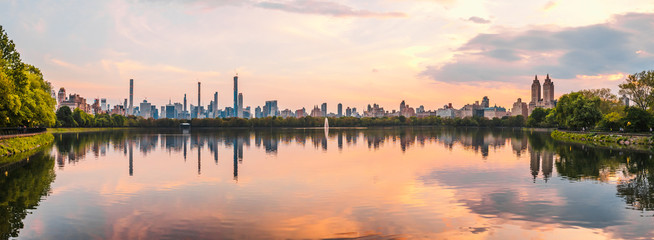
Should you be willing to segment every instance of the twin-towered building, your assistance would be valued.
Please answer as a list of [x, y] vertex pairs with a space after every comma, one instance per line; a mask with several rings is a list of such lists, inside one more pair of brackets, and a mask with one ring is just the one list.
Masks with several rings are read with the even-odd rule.
[[554, 85], [549, 76], [549, 73], [546, 77], [542, 86], [542, 96], [541, 93], [541, 86], [536, 74], [535, 78], [532, 83], [531, 90], [531, 101], [529, 102], [529, 106], [528, 115], [530, 115], [533, 110], [538, 107], [547, 109], [555, 107], [556, 101], [554, 98]]
[[511, 112], [513, 116], [521, 115], [526, 117], [530, 115], [534, 109], [538, 108], [542, 108], [546, 109], [553, 108], [556, 106], [557, 101], [554, 96], [554, 85], [548, 73], [543, 83], [542, 87], [536, 75], [532, 83], [531, 88], [531, 100], [529, 103], [523, 102], [520, 97], [513, 105]]

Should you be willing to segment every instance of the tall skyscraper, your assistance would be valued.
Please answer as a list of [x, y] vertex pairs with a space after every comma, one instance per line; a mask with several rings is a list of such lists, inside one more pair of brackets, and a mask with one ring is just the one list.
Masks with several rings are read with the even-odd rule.
[[184, 94], [183, 105], [184, 103], [183, 107], [183, 111], [186, 112], [187, 112], [187, 101], [186, 94]]
[[214, 94], [213, 109], [212, 108], [213, 116], [214, 118], [219, 116], [217, 116], [218, 108], [218, 92], [215, 92]]
[[340, 102], [337, 106], [337, 115], [338, 117], [342, 117], [343, 116], [342, 112], [343, 114], [342, 108], [343, 106]]
[[531, 87], [531, 103], [538, 103], [538, 102], [541, 98], [541, 86], [536, 74]]
[[238, 104], [237, 113], [237, 117], [242, 118], [243, 118], [243, 95], [244, 94], [240, 93], [238, 95]]
[[130, 79], [130, 88], [129, 105], [129, 114], [133, 114], [133, 79]]
[[[237, 75], [233, 77], [234, 81], [234, 111], [237, 112], [238, 106], [238, 75]], [[234, 116], [232, 117], [237, 117], [237, 114], [233, 114]]]
[[201, 84], [202, 83], [198, 82], [198, 102], [197, 106], [201, 106]]
[[320, 110], [321, 110], [322, 116], [323, 117], [327, 117], [327, 103], [322, 103]]
[[553, 102], [554, 98], [554, 86], [549, 76], [549, 74], [547, 74], [547, 76], [544, 82], [542, 87], [543, 89], [543, 100], [546, 105], [550, 104]]

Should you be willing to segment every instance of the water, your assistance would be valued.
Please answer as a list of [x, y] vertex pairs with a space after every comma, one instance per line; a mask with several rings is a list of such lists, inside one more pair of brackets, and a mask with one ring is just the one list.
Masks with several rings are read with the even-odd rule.
[[654, 161], [649, 153], [601, 149], [555, 142], [545, 133], [506, 129], [448, 128], [405, 128], [361, 130], [332, 128], [326, 137], [324, 129], [263, 130], [249, 131], [201, 130], [184, 133], [176, 130], [125, 131], [55, 135], [56, 139], [52, 147], [37, 154], [0, 177], [0, 234], [1, 238], [37, 239], [319, 239], [324, 238], [405, 239], [555, 239], [654, 238]]

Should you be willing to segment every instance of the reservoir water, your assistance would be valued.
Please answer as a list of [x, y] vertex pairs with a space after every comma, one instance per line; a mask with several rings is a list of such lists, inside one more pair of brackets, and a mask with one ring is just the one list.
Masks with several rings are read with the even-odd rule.
[[0, 234], [1, 238], [36, 239], [619, 239], [654, 238], [654, 162], [651, 153], [599, 148], [556, 142], [545, 132], [534, 132], [515, 129], [435, 128], [338, 129], [330, 128], [328, 132], [323, 129], [279, 129], [245, 130], [195, 129], [187, 132], [179, 130], [142, 130], [57, 134], [53, 145], [6, 170], [0, 177]]

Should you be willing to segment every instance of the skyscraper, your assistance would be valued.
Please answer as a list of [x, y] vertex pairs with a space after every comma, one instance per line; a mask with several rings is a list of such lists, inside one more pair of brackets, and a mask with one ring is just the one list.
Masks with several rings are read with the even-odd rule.
[[554, 86], [549, 76], [549, 74], [547, 74], [547, 76], [544, 82], [542, 87], [543, 89], [543, 100], [545, 105], [547, 105], [551, 104], [554, 99]]
[[201, 84], [202, 83], [198, 82], [198, 102], [197, 106], [201, 106]]
[[133, 79], [130, 79], [130, 89], [129, 106], [129, 114], [133, 114]]
[[[236, 112], [238, 108], [238, 75], [237, 75], [233, 77], [234, 81], [234, 111]], [[236, 117], [237, 115], [238, 114], [233, 114], [233, 117]]]
[[322, 103], [320, 110], [321, 110], [322, 116], [323, 117], [327, 117], [327, 103]]
[[183, 105], [184, 103], [183, 107], [183, 111], [186, 112], [187, 112], [187, 101], [186, 94], [184, 94]]
[[218, 92], [215, 92], [214, 94], [213, 109], [212, 108], [213, 116], [214, 118], [219, 116], [217, 116], [218, 108]]
[[342, 117], [343, 115], [342, 116], [343, 110], [342, 112], [343, 108], [342, 110], [343, 105], [340, 102], [337, 106], [337, 115], [338, 117]]
[[237, 114], [236, 112], [237, 117], [242, 118], [243, 118], [243, 95], [244, 94], [240, 93], [238, 95], [238, 103]]
[[541, 86], [536, 74], [531, 87], [531, 103], [538, 103], [538, 102], [541, 98]]

